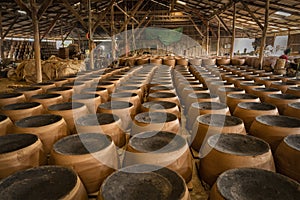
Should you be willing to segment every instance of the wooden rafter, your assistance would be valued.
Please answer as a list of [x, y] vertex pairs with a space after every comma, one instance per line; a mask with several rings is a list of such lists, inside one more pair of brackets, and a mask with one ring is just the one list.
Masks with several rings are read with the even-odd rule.
[[204, 37], [203, 33], [202, 33], [194, 21], [191, 17], [190, 15], [189, 18], [192, 23], [193, 23], [194, 27], [196, 30], [201, 36], [202, 37]]
[[45, 0], [41, 6], [38, 11], [38, 19], [41, 19], [42, 15], [45, 13], [48, 8], [53, 2], [53, 0]]
[[232, 32], [231, 31], [223, 20], [219, 15], [216, 15], [217, 18], [220, 23], [221, 21], [221, 23], [226, 31], [231, 34], [229, 35], [232, 35]]
[[16, 15], [13, 21], [3, 35], [2, 39], [3, 38], [4, 39], [13, 27], [16, 23], [19, 18], [20, 15]]
[[59, 12], [52, 21], [50, 26], [48, 28], [43, 35], [40, 40], [44, 39], [44, 37], [52, 31], [55, 26], [58, 19], [59, 19], [61, 15]]
[[133, 16], [134, 18], [134, 16], [144, 1], [143, 0], [139, 0], [135, 5], [131, 12], [130, 17], [127, 18], [129, 19], [127, 19], [119, 30], [119, 33], [123, 31], [123, 29], [124, 31], [126, 24], [127, 26], [130, 21]]
[[250, 9], [246, 3], [242, 0], [240, 0], [240, 1], [245, 9], [251, 16], [253, 19], [261, 29], [262, 31], [264, 27], [262, 25], [251, 10]]
[[[130, 15], [125, 11], [117, 4], [115, 4], [115, 8], [116, 7], [123, 13], [128, 17], [130, 17]], [[139, 24], [139, 21], [137, 20], [133, 17], [132, 18], [135, 22]]]
[[15, 0], [15, 1], [20, 8], [20, 9], [25, 11], [30, 18], [32, 17], [32, 15], [31, 11], [27, 6], [22, 0]]
[[100, 24], [103, 20], [104, 18], [105, 20], [106, 15], [110, 10], [112, 6], [113, 5], [115, 4], [115, 0], [111, 0], [109, 4], [104, 10], [104, 11], [98, 19], [94, 24], [92, 30], [94, 33], [96, 29]]
[[228, 4], [224, 5], [224, 7], [220, 9], [215, 10], [212, 14], [208, 19], [208, 21], [212, 19], [216, 16], [221, 14], [226, 11], [234, 5], [234, 2], [235, 1], [231, 0], [230, 1]]

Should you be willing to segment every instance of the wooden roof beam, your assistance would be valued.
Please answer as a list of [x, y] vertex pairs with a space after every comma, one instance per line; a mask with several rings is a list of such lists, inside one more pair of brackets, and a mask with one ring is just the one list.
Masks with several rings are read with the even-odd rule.
[[53, 0], [45, 0], [41, 6], [38, 11], [38, 19], [41, 19], [42, 15], [45, 13], [48, 8], [53, 2]]
[[123, 31], [130, 21], [133, 16], [134, 18], [134, 16], [144, 1], [142, 0], [138, 0], [138, 2], [137, 2], [132, 10], [131, 15], [130, 13], [130, 17], [127, 18], [129, 19], [127, 19], [119, 30], [119, 33]]
[[95, 32], [96, 28], [99, 26], [103, 19], [105, 19], [105, 18], [107, 14], [109, 10], [110, 12], [111, 7], [115, 4], [115, 0], [111, 0], [109, 5], [104, 9], [104, 11], [98, 19], [94, 24], [92, 30], [92, 32]]
[[48, 28], [43, 35], [40, 40], [44, 39], [44, 37], [52, 31], [55, 26], [58, 19], [59, 19], [61, 15], [59, 12], [54, 19], [51, 23], [51, 24]]
[[262, 25], [251, 10], [250, 9], [246, 3], [242, 0], [240, 0], [240, 1], [245, 9], [251, 16], [253, 19], [261, 29], [262, 31], [264, 27]]
[[30, 19], [31, 19], [32, 15], [31, 11], [27, 6], [22, 0], [15, 0], [16, 4], [20, 7], [20, 9], [25, 11]]
[[218, 15], [219, 15], [231, 8], [234, 4], [235, 2], [235, 0], [230, 0], [230, 2], [228, 4], [224, 5], [224, 7], [220, 9], [214, 11], [212, 15], [208, 18], [208, 22], [209, 21]]
[[3, 35], [2, 37], [3, 39], [7, 36], [9, 32], [13, 27], [16, 23], [19, 18], [20, 15], [16, 15], [16, 17], [15, 17], [13, 22], [11, 23], [10, 24], [10, 25]]
[[219, 15], [216, 15], [216, 16], [219, 21], [219, 23], [220, 21], [226, 31], [231, 34], [229, 35], [232, 35], [232, 33], [226, 24], [223, 20]]
[[[117, 4], [114, 5], [124, 14], [128, 17], [130, 17], [130, 15], [125, 11]], [[139, 24], [139, 21], [137, 20], [133, 17], [132, 18], [135, 22]]]
[[202, 33], [194, 21], [191, 17], [190, 15], [189, 17], [190, 21], [193, 23], [194, 27], [199, 34], [203, 37], [204, 37], [203, 33]]

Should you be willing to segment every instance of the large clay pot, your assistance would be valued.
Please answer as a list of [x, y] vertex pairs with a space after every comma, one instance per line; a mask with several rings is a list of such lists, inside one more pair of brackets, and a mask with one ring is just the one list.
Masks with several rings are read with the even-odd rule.
[[51, 81], [50, 82], [55, 84], [57, 88], [58, 87], [62, 87], [62, 85], [68, 83], [68, 79], [62, 78], [58, 78], [60, 79], [56, 79]]
[[262, 84], [258, 83], [251, 82], [253, 83], [249, 82], [244, 82], [240, 83], [240, 84], [239, 88], [243, 89], [247, 92], [245, 93], [252, 94], [253, 94], [253, 91], [251, 91], [255, 88], [264, 88], [266, 87]]
[[141, 112], [166, 112], [171, 113], [177, 116], [178, 119], [181, 120], [181, 113], [179, 108], [177, 104], [173, 102], [161, 101], [152, 101], [144, 103], [143, 103], [141, 108]]
[[77, 102], [65, 102], [67, 103], [54, 104], [48, 107], [48, 109], [47, 109], [50, 114], [53, 114], [62, 116], [66, 122], [68, 126], [68, 128], [71, 134], [75, 134], [76, 133], [75, 120], [84, 115], [88, 114], [88, 109], [85, 104]]
[[24, 94], [25, 97], [27, 101], [30, 100], [30, 99], [33, 95], [42, 94], [43, 92], [42, 88], [36, 87], [21, 87], [16, 89], [15, 88], [15, 92]]
[[209, 89], [209, 90], [212, 94], [216, 94], [218, 93], [218, 89], [224, 87], [229, 87], [233, 88], [235, 86], [231, 83], [229, 83], [222, 81], [215, 81], [213, 82], [212, 82], [208, 85], [207, 85]]
[[99, 105], [97, 112], [100, 113], [108, 113], [116, 115], [121, 119], [121, 127], [124, 132], [126, 132], [131, 128], [132, 122], [133, 119], [136, 114], [136, 112], [132, 103], [124, 101], [111, 101]]
[[300, 164], [300, 134], [296, 134], [294, 135], [290, 135], [284, 138], [284, 139], [279, 145], [277, 149], [275, 154], [276, 168], [278, 172], [291, 178], [299, 182], [300, 182], [300, 174], [299, 170]]
[[[172, 170], [164, 167], [151, 165], [136, 165], [134, 166], [126, 167], [114, 173], [105, 180], [100, 189], [97, 200], [106, 200], [123, 199], [121, 200], [138, 199], [155, 199], [190, 200], [189, 194], [184, 179], [178, 174]], [[119, 186], [116, 189], [116, 183]]]
[[26, 98], [24, 94], [20, 93], [0, 93], [0, 107], [4, 106], [5, 105], [16, 103], [21, 103], [26, 101]]
[[228, 94], [226, 100], [226, 102], [230, 110], [231, 114], [233, 114], [238, 104], [242, 102], [260, 102], [260, 100], [257, 96], [249, 94]]
[[207, 59], [202, 59], [202, 66], [211, 66], [216, 64], [216, 59], [214, 58], [205, 58]]
[[54, 199], [71, 200], [75, 199], [80, 200], [87, 200], [88, 198], [86, 191], [80, 179], [77, 175], [72, 169], [64, 167], [56, 166], [43, 166], [41, 167], [33, 168], [26, 170], [18, 172], [4, 179], [0, 183], [0, 199], [12, 200], [15, 199], [29, 200], [36, 199]]
[[116, 115], [115, 114], [103, 113], [98, 113], [96, 114], [91, 114], [83, 116], [77, 119], [75, 123], [76, 125], [77, 131], [79, 134], [82, 133], [102, 133], [110, 136], [115, 144], [119, 147], [123, 147], [124, 146], [126, 142], [125, 133], [122, 129], [122, 126], [120, 118]]
[[175, 67], [176, 61], [175, 59], [169, 58], [167, 57], [163, 59], [163, 64], [171, 67]]
[[219, 102], [226, 103], [226, 99], [228, 94], [244, 94], [245, 92], [245, 90], [238, 88], [226, 87], [222, 87], [218, 89], [217, 94], [219, 96], [220, 100], [221, 101]]
[[180, 129], [180, 124], [178, 118], [173, 114], [165, 112], [145, 112], [137, 114], [134, 118], [134, 122], [131, 131], [131, 135], [134, 135], [142, 132], [151, 131], [166, 131], [171, 132], [177, 134]]
[[273, 88], [253, 88], [251, 93], [254, 95], [259, 97], [261, 101], [261, 102], [265, 102], [269, 94], [281, 94], [281, 91], [279, 89]]
[[[251, 136], [236, 134], [218, 134], [209, 137], [207, 143], [205, 150], [204, 155], [200, 160], [200, 164], [199, 169], [201, 178], [210, 185], [214, 184], [220, 174], [230, 169], [239, 168], [250, 167], [263, 169], [273, 171], [275, 172], [275, 166], [271, 150], [269, 145], [264, 141], [260, 139]], [[239, 144], [243, 144], [242, 146]]]
[[126, 92], [119, 92], [115, 93], [112, 93], [111, 96], [111, 101], [123, 101], [132, 103], [134, 107], [134, 110], [136, 113], [140, 111], [140, 109], [142, 101], [136, 93]]
[[55, 104], [61, 103], [63, 102], [63, 98], [61, 94], [38, 94], [40, 95], [35, 95], [31, 97], [30, 102], [37, 102], [43, 105], [43, 106], [46, 110], [48, 107], [49, 106]]
[[144, 98], [144, 93], [142, 91], [141, 87], [135, 86], [120, 86], [116, 88], [116, 92], [123, 92], [136, 93], [139, 97], [142, 102]]
[[251, 126], [250, 129], [249, 133], [254, 136], [258, 137], [264, 140], [269, 143], [273, 152], [275, 152], [275, 151], [277, 147], [283, 139], [285, 137], [291, 134], [300, 134], [300, 119], [286, 116], [278, 115], [264, 115], [256, 117]]
[[249, 79], [243, 78], [245, 79], [237, 79], [235, 82], [235, 86], [239, 88], [241, 88], [241, 84], [244, 83], [254, 83], [254, 80], [250, 79]]
[[41, 103], [35, 102], [28, 102], [26, 103], [19, 103], [6, 105], [2, 107], [1, 108], [1, 112], [7, 116], [13, 121], [16, 121], [26, 117], [28, 117], [36, 115], [40, 115], [44, 113], [44, 108]]
[[47, 90], [47, 93], [50, 94], [61, 94], [63, 98], [64, 103], [65, 102], [68, 102], [73, 94], [74, 93], [74, 89], [71, 87], [55, 87], [57, 88], [52, 88]]
[[281, 90], [282, 93], [286, 93], [286, 91], [287, 91], [289, 87], [296, 87], [297, 85], [293, 83], [283, 82], [274, 82], [269, 86], [272, 88], [276, 88], [280, 90]]
[[35, 87], [43, 88], [42, 89], [44, 94], [45, 93], [46, 93], [48, 89], [56, 87], [57, 86], [53, 83], [49, 82], [43, 82], [41, 83], [37, 83], [30, 86]]
[[279, 113], [277, 109], [277, 107], [272, 104], [265, 103], [249, 102], [243, 102], [238, 104], [233, 114], [233, 115], [242, 119], [245, 125], [245, 126], [247, 133], [250, 129], [250, 127], [253, 122], [257, 116], [264, 115], [279, 115]]
[[150, 63], [157, 64], [162, 64], [162, 59], [161, 58], [157, 58], [153, 57], [154, 58], [150, 58]]
[[137, 59], [136, 63], [137, 61], [137, 65], [143, 65], [149, 63], [149, 58], [148, 57], [146, 58], [141, 58]]
[[219, 97], [217, 95], [209, 93], [192, 93], [188, 95], [186, 102], [187, 102], [185, 106], [185, 110], [187, 113], [190, 108], [192, 104], [192, 103], [199, 102], [219, 102]]
[[30, 134], [9, 134], [4, 136], [0, 136], [0, 147], [1, 145], [0, 154], [0, 160], [1, 164], [0, 171], [0, 180], [12, 174], [22, 170], [38, 166], [44, 162], [45, 157], [41, 141], [36, 135]]
[[186, 98], [189, 94], [194, 93], [209, 93], [209, 89], [208, 88], [200, 87], [196, 87], [186, 86], [188, 87], [183, 87], [185, 88], [181, 91], [178, 91], [178, 93], [180, 97], [181, 104], [186, 104], [186, 100], [187, 100]]
[[149, 100], [147, 101], [164, 101], [176, 103], [179, 107], [179, 101], [178, 97], [175, 93], [169, 92], [153, 92], [155, 93], [150, 93], [147, 99]]
[[255, 168], [241, 168], [229, 170], [221, 174], [212, 188], [210, 198], [212, 200], [239, 199], [280, 199], [293, 200], [298, 199], [300, 195], [299, 185], [300, 184], [285, 176], [266, 170], [259, 169]]
[[84, 94], [98, 94], [101, 98], [101, 102], [103, 103], [107, 102], [110, 98], [108, 92], [109, 91], [105, 88], [99, 87], [95, 87], [97, 88], [87, 88], [83, 89], [81, 93]]
[[277, 78], [262, 78], [261, 81], [261, 83], [265, 85], [267, 88], [271, 86], [271, 84], [276, 82], [277, 83], [281, 83], [282, 82], [281, 79]]
[[76, 75], [71, 75], [62, 77], [63, 79], [67, 79], [69, 83], [70, 82], [73, 82], [78, 78], [82, 76], [78, 74]]
[[200, 58], [190, 58], [189, 61], [191, 65], [197, 66], [201, 66], [202, 62], [202, 59]]
[[101, 87], [106, 88], [109, 94], [113, 93], [115, 91], [115, 87], [114, 83], [105, 81], [101, 81], [97, 83], [92, 85], [91, 87]]
[[286, 92], [286, 94], [292, 94], [298, 96], [300, 96], [300, 87], [289, 87]]
[[206, 143], [208, 138], [212, 135], [223, 133], [229, 133], [246, 134], [246, 132], [243, 121], [239, 118], [233, 116], [217, 114], [204, 114], [206, 115], [201, 115], [197, 117], [192, 130], [191, 140], [189, 141], [193, 144], [191, 145], [195, 150], [199, 151], [202, 145]]
[[96, 113], [97, 111], [98, 106], [101, 104], [101, 97], [97, 94], [74, 94], [76, 95], [72, 95], [72, 102], [75, 102], [84, 103], [88, 109], [90, 113]]
[[150, 87], [149, 92], [149, 93], [162, 92], [168, 92], [175, 93], [175, 89], [170, 87], [162, 86], [162, 85], [160, 86], [156, 86]]
[[271, 94], [269, 95], [268, 95], [265, 101], [272, 104], [276, 105], [280, 114], [283, 114], [289, 103], [293, 103], [300, 102], [300, 97], [294, 95], [288, 94]]
[[218, 58], [216, 61], [217, 65], [229, 65], [230, 63], [230, 58]]
[[240, 66], [240, 65], [244, 65], [245, 63], [245, 59], [239, 58], [235, 58], [231, 59], [232, 66], [233, 65]]
[[196, 119], [199, 115], [210, 114], [217, 114], [230, 115], [229, 109], [226, 104], [215, 102], [196, 102], [191, 105], [187, 115], [186, 118], [186, 127], [188, 130], [192, 130], [194, 124]]
[[300, 118], [300, 103], [298, 102], [294, 103], [292, 103], [288, 104], [283, 114], [287, 116], [293, 117]]
[[53, 164], [68, 167], [73, 169], [78, 175], [86, 189], [88, 193], [98, 192], [101, 185], [106, 178], [117, 169], [119, 168], [119, 160], [115, 144], [114, 144], [109, 136], [103, 134], [97, 133], [85, 133], [83, 134], [79, 134], [66, 137], [60, 140], [54, 144], [51, 156]]
[[85, 83], [81, 81], [76, 81], [74, 82], [69, 82], [65, 84], [62, 85], [62, 87], [69, 87], [73, 88], [74, 92], [74, 93], [79, 94], [80, 94], [83, 89], [87, 87]]
[[46, 154], [50, 153], [50, 149], [51, 150], [54, 143], [61, 138], [62, 138], [68, 135], [69, 133], [66, 122], [65, 121], [62, 116], [49, 114], [45, 114], [43, 115], [38, 115], [25, 118], [22, 119], [15, 122], [14, 132], [17, 133], [31, 133], [37, 135], [42, 142]]
[[137, 164], [153, 164], [161, 166], [165, 166], [181, 175], [187, 183], [192, 179], [193, 166], [192, 157], [187, 143], [185, 139], [181, 136], [170, 132], [159, 131], [150, 131], [137, 134], [130, 139], [124, 159], [124, 166], [136, 165]]
[[6, 135], [7, 134], [11, 132], [13, 127], [13, 123], [10, 119], [10, 118], [5, 115], [0, 114], [0, 136]]

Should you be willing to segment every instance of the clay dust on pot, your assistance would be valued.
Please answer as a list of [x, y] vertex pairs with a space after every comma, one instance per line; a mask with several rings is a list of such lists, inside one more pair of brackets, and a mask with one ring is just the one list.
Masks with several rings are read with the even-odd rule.
[[181, 113], [179, 108], [177, 104], [172, 102], [162, 101], [150, 101], [142, 104], [141, 111], [144, 112], [166, 112], [171, 113], [175, 115], [176, 115], [179, 120], [181, 119]]
[[271, 94], [269, 95], [268, 95], [265, 101], [272, 104], [276, 105], [280, 114], [283, 114], [289, 103], [293, 103], [300, 102], [300, 97], [294, 95], [288, 94]]
[[71, 87], [55, 87], [57, 88], [52, 88], [47, 90], [47, 93], [50, 94], [61, 94], [63, 98], [64, 103], [65, 102], [68, 102], [73, 94], [74, 93], [74, 89]]
[[63, 102], [63, 98], [61, 94], [38, 94], [40, 95], [35, 95], [31, 97], [30, 102], [37, 102], [43, 105], [43, 106], [46, 110], [50, 105], [62, 103]]

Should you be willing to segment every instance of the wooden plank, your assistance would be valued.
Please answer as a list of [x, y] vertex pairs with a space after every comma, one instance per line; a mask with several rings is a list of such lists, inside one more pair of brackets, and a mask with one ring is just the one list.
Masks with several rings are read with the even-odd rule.
[[[122, 13], [128, 17], [130, 17], [130, 15], [125, 11], [117, 4], [115, 4], [115, 8], [116, 6]], [[132, 18], [135, 22], [139, 24], [139, 21], [137, 20], [133, 17]], [[126, 20], [125, 19], [125, 21], [126, 21]]]
[[219, 15], [216, 15], [217, 18], [220, 23], [221, 21], [221, 23], [226, 31], [231, 34], [229, 35], [232, 35], [232, 33], [226, 24], [223, 20]]
[[229, 9], [234, 5], [234, 1], [233, 0], [229, 0], [231, 1], [227, 4], [223, 6], [225, 7], [218, 9], [216, 9], [208, 19], [208, 21], [209, 21], [215, 17], [216, 16], [221, 14]]
[[42, 16], [46, 11], [48, 8], [53, 2], [53, 0], [45, 0], [41, 6], [38, 11], [38, 19], [40, 20]]
[[265, 9], [265, 17], [264, 28], [263, 30], [261, 43], [260, 47], [259, 60], [260, 64], [259, 68], [262, 69], [263, 65], [264, 49], [266, 44], [267, 32], [268, 26], [269, 12], [270, 4], [270, 0], [266, 0]]
[[189, 17], [190, 21], [193, 23], [194, 27], [199, 34], [200, 35], [203, 37], [204, 37], [203, 33], [202, 33], [194, 21], [190, 15]]
[[216, 55], [219, 56], [220, 48], [220, 44], [221, 32], [220, 28], [221, 30], [221, 24], [219, 20], [218, 21], [218, 29], [217, 40]]
[[16, 15], [12, 23], [10, 23], [10, 25], [3, 35], [3, 39], [7, 36], [10, 31], [16, 23], [19, 18], [20, 15]]
[[253, 19], [261, 29], [262, 31], [264, 27], [262, 25], [251, 10], [250, 9], [246, 3], [242, 0], [239, 1], [243, 4], [243, 6], [248, 13], [250, 14]]
[[88, 30], [88, 27], [82, 18], [78, 13], [70, 4], [68, 1], [69, 0], [61, 0], [63, 3], [66, 9], [70, 11], [75, 18], [80, 22], [84, 29]]
[[210, 38], [209, 33], [209, 20], [206, 25], [206, 54], [209, 55], [210, 51], [209, 46], [209, 42]]
[[116, 58], [116, 45], [115, 47], [116, 43], [115, 28], [115, 24], [114, 26], [115, 21], [113, 20], [115, 20], [114, 15], [114, 5], [112, 5], [111, 8], [111, 26], [112, 42], [111, 40], [112, 48], [112, 56], [113, 62]]
[[106, 15], [111, 8], [113, 4], [114, 6], [115, 0], [111, 0], [109, 5], [106, 7], [104, 11], [95, 23], [94, 23], [92, 31], [95, 32], [96, 29], [103, 20], [104, 18], [105, 20]]
[[233, 12], [232, 27], [232, 32], [231, 43], [230, 54], [230, 58], [231, 60], [234, 56], [234, 49], [235, 37], [236, 33], [235, 35], [236, 17], [236, 3], [234, 3], [233, 8]]
[[53, 20], [50, 25], [41, 38], [41, 40], [43, 40], [45, 36], [51, 32], [55, 26], [57, 22], [58, 18], [59, 19], [61, 15], [61, 13], [58, 13]]
[[27, 7], [27, 5], [21, 0], [15, 0], [15, 1], [20, 8], [22, 10], [26, 12], [30, 19], [32, 16], [31, 10]]
[[39, 23], [37, 14], [38, 14], [37, 6], [35, 0], [30, 0], [30, 2], [32, 14], [31, 18], [32, 18], [33, 29], [34, 35], [34, 54], [36, 70], [36, 82], [38, 83], [42, 82], [42, 75], [41, 56], [40, 48], [39, 27]]
[[94, 51], [93, 44], [93, 32], [94, 34], [93, 30], [92, 17], [91, 0], [88, 0], [88, 23], [89, 39], [89, 61], [90, 69], [94, 69], [94, 54], [93, 49]]
[[145, 29], [149, 24], [152, 20], [153, 18], [153, 16], [151, 16], [144, 26], [143, 28], [138, 34], [136, 38], [136, 40], [138, 40], [143, 32], [144, 32]]
[[138, 2], [137, 2], [132, 10], [131, 15], [130, 13], [130, 17], [127, 18], [129, 19], [127, 19], [119, 30], [118, 33], [119, 31], [119, 33], [123, 31], [126, 25], [128, 25], [128, 24], [130, 21], [133, 16], [134, 18], [134, 16], [144, 1], [142, 0], [138, 0]]
[[0, 56], [2, 61], [4, 59], [4, 55], [3, 42], [4, 39], [3, 34], [2, 19], [2, 10], [0, 7]]

